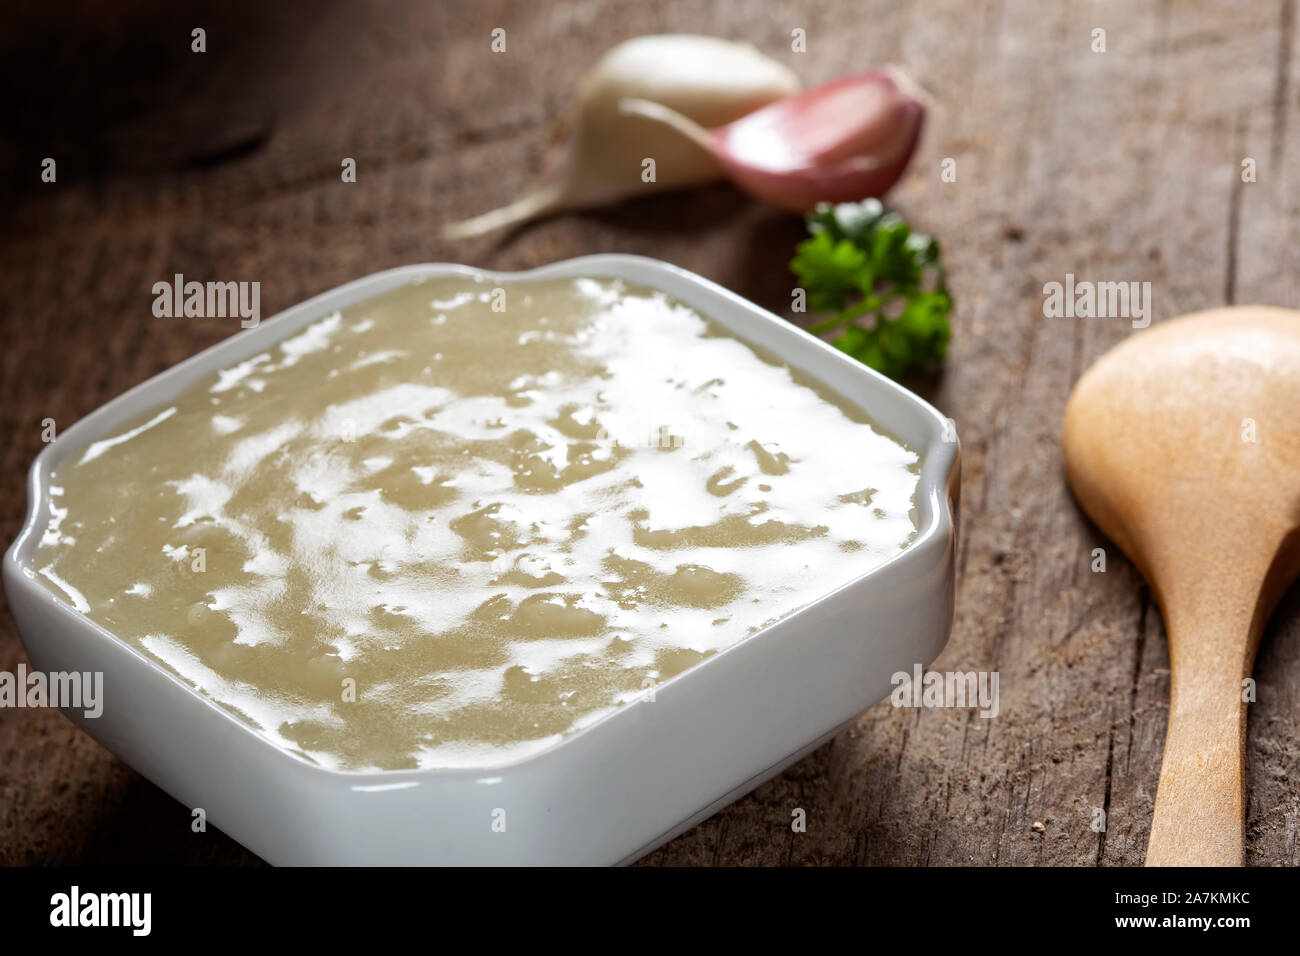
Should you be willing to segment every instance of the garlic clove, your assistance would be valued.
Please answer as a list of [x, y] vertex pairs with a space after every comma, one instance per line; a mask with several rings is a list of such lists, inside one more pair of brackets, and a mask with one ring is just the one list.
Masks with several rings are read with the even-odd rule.
[[636, 99], [623, 100], [622, 110], [665, 124], [700, 147], [710, 149], [731, 179], [741, 188], [762, 199], [795, 212], [807, 212], [819, 202], [848, 202], [884, 195], [901, 176], [918, 144], [926, 110], [919, 88], [897, 67], [885, 67], [847, 76], [764, 107], [731, 123], [710, 130], [663, 105]]

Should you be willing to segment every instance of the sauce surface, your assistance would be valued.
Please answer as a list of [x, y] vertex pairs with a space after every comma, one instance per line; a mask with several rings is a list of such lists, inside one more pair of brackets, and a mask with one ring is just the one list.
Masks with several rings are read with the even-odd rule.
[[67, 456], [51, 477], [51, 517], [37, 551], [38, 576], [52, 591], [287, 749], [312, 762], [338, 769], [492, 766], [527, 756], [646, 694], [647, 690], [884, 562], [914, 539], [918, 456], [859, 412], [660, 292], [603, 278], [492, 284], [451, 277], [413, 283], [316, 321], [267, 351], [217, 373], [119, 432]]

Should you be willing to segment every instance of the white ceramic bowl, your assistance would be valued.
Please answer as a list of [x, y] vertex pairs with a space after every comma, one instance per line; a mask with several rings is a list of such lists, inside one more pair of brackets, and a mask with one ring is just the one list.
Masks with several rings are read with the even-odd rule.
[[[68, 716], [139, 772], [273, 864], [612, 864], [635, 859], [703, 820], [820, 745], [891, 690], [891, 674], [933, 661], [946, 642], [952, 616], [959, 450], [944, 417], [910, 392], [713, 282], [657, 260], [625, 255], [598, 255], [565, 261], [523, 273], [488, 273], [458, 265], [415, 265], [377, 273], [317, 296], [220, 343], [118, 397], [68, 429], [38, 456], [29, 475], [28, 518], [2, 563], [5, 591], [33, 666], [42, 671], [103, 672], [104, 713], [93, 720], [71, 711]], [[487, 770], [344, 772], [323, 769], [280, 748], [144, 655], [59, 599], [35, 579], [33, 554], [47, 520], [49, 475], [60, 460], [214, 372], [265, 350], [319, 317], [424, 275], [486, 275], [495, 280], [584, 276], [618, 277], [665, 291], [839, 392], [923, 456], [916, 502], [920, 534], [888, 562], [658, 686], [652, 699], [627, 705], [535, 756]], [[505, 830], [492, 826], [505, 809]]]

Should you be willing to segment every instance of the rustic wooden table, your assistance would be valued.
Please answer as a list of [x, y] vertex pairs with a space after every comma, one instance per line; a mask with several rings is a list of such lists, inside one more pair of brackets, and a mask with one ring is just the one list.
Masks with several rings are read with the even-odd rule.
[[[151, 284], [172, 275], [261, 281], [264, 315], [362, 274], [410, 262], [447, 260], [515, 270], [582, 253], [617, 251], [657, 256], [703, 274], [782, 314], [793, 284], [785, 266], [803, 225], [720, 186], [547, 221], [513, 235], [452, 244], [438, 239], [437, 224], [506, 202], [562, 155], [555, 130], [580, 73], [612, 42], [646, 32], [701, 32], [751, 41], [814, 83], [879, 61], [903, 62], [936, 97], [923, 147], [893, 199], [918, 226], [942, 238], [958, 305], [945, 373], [913, 385], [957, 421], [965, 456], [956, 627], [936, 669], [999, 671], [1002, 712], [990, 720], [966, 710], [871, 709], [849, 732], [644, 861], [654, 864], [1138, 864], [1143, 859], [1166, 721], [1168, 663], [1161, 618], [1139, 576], [1078, 511], [1063, 481], [1058, 436], [1065, 398], [1082, 369], [1131, 330], [1126, 319], [1044, 319], [1042, 284], [1077, 278], [1151, 281], [1155, 320], [1232, 301], [1300, 306], [1300, 83], [1295, 1], [1046, 3], [1030, 0], [652, 3], [591, 0], [555, 5], [480, 2], [321, 5], [310, 15], [262, 21], [153, 17], [145, 28], [114, 15], [114, 43], [188, 44], [190, 25], [209, 26], [208, 53], [184, 63], [184, 80], [137, 79], [132, 119], [69, 130], [115, 107], [113, 75], [91, 76], [82, 110], [27, 119], [48, 135], [6, 147], [24, 177], [38, 178], [40, 158], [62, 149], [57, 183], [18, 191], [0, 223], [0, 432], [0, 539], [12, 539], [24, 515], [24, 474], [40, 447], [43, 418], [66, 426], [118, 393], [236, 330], [232, 321], [154, 319]], [[191, 834], [190, 814], [52, 711], [0, 710], [0, 864], [258, 862], [221, 833]], [[1249, 716], [1247, 855], [1252, 864], [1300, 863], [1300, 596], [1293, 591], [1275, 614], [1257, 661], [1258, 697]], [[24, 654], [8, 614], [0, 616], [0, 670], [14, 671]], [[489, 53], [492, 28], [507, 29], [508, 53]], [[342, 158], [357, 159], [357, 183], [340, 182]], [[1094, 547], [1108, 548], [1106, 573], [1089, 570]], [[807, 833], [790, 832], [794, 807], [807, 810]], [[790, 51], [792, 29], [807, 30], [807, 53]], [[957, 182], [940, 181], [943, 158], [956, 159]], [[1090, 827], [1097, 807], [1109, 816], [1104, 834]], [[1258, 168], [1253, 184], [1239, 175], [1248, 156]], [[1105, 29], [1106, 52], [1093, 52], [1095, 28]]]

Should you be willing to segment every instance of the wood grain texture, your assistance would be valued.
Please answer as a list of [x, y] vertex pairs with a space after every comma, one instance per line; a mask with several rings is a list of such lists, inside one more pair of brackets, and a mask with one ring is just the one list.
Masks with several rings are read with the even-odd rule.
[[[937, 98], [920, 151], [892, 199], [918, 227], [942, 238], [958, 310], [945, 373], [912, 384], [956, 420], [964, 448], [963, 520], [955, 629], [936, 669], [999, 671], [1002, 711], [991, 720], [967, 710], [897, 710], [884, 703], [797, 766], [645, 859], [645, 864], [1133, 865], [1143, 860], [1160, 763], [1169, 687], [1163, 624], [1140, 577], [1073, 504], [1063, 477], [1058, 435], [1068, 392], [1086, 365], [1131, 332], [1127, 320], [1044, 319], [1042, 285], [1065, 277], [1152, 282], [1155, 320], [1233, 301], [1297, 306], [1300, 217], [1300, 52], [1294, 0], [1044, 3], [1039, 0], [828, 0], [822, 3], [581, 0], [561, 6], [495, 2], [324, 6], [289, 25], [290, 66], [231, 52], [237, 32], [213, 30], [204, 66], [225, 78], [173, 91], [131, 115], [137, 140], [114, 127], [115, 163], [104, 169], [72, 152], [55, 185], [23, 190], [0, 220], [0, 434], [0, 538], [11, 540], [24, 515], [24, 473], [41, 446], [41, 419], [68, 425], [116, 394], [236, 330], [228, 321], [153, 319], [151, 284], [169, 277], [261, 281], [263, 315], [362, 274], [415, 261], [458, 261], [498, 269], [525, 268], [585, 252], [650, 254], [694, 270], [784, 315], [793, 282], [785, 266], [803, 225], [719, 186], [551, 220], [506, 236], [454, 244], [438, 239], [436, 226], [510, 201], [560, 158], [563, 111], [580, 74], [611, 43], [646, 32], [701, 32], [750, 41], [815, 83], [877, 62], [902, 62]], [[191, 834], [189, 811], [147, 783], [53, 712], [0, 710], [0, 864], [257, 862], [220, 833]], [[1300, 595], [1285, 596], [1260, 645], [1247, 747], [1246, 860], [1261, 865], [1300, 863]], [[189, 158], [169, 140], [165, 169], [134, 158], [193, 111], [207, 135]], [[47, 142], [30, 137], [0, 152], [35, 180]], [[13, 671], [23, 653], [8, 614], [0, 616], [0, 669]], [[507, 28], [508, 53], [489, 53], [490, 30]], [[341, 158], [357, 159], [358, 182], [340, 182]], [[790, 52], [790, 30], [807, 30], [808, 53]], [[958, 182], [940, 181], [942, 158], [957, 159]], [[1241, 183], [1240, 162], [1256, 159], [1258, 182]], [[1107, 572], [1089, 571], [1095, 547], [1107, 549]], [[807, 811], [807, 833], [791, 832], [792, 809]], [[1107, 52], [1091, 52], [1093, 29], [1106, 29]], [[1108, 815], [1104, 834], [1089, 827], [1097, 808]]]

